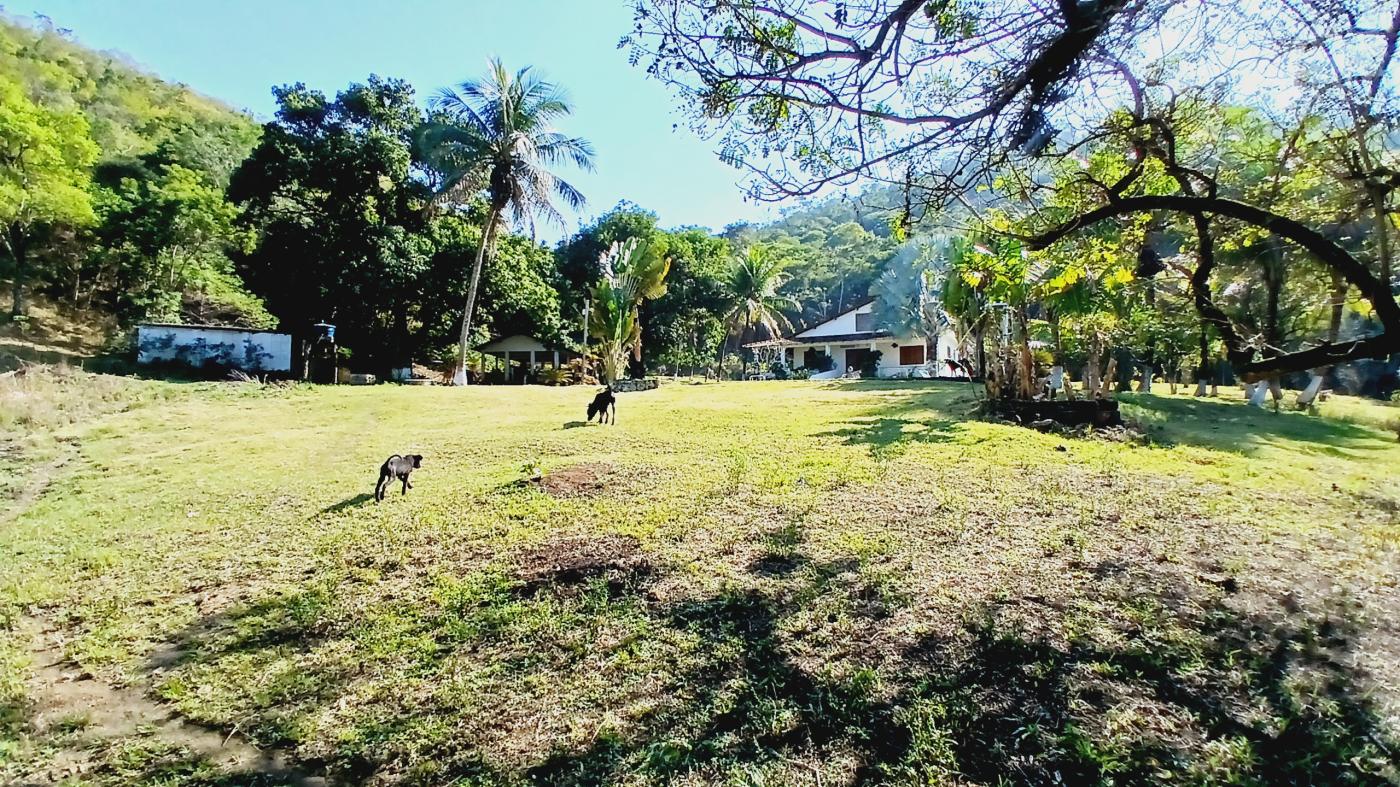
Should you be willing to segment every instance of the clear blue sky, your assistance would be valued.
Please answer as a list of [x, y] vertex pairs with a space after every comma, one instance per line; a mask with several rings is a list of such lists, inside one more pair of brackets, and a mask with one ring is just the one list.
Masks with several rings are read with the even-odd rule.
[[583, 191], [589, 202], [581, 216], [567, 216], [568, 227], [538, 227], [540, 239], [557, 239], [626, 198], [658, 213], [663, 226], [700, 225], [717, 229], [734, 220], [760, 220], [774, 216], [770, 207], [745, 203], [736, 184], [739, 172], [717, 161], [711, 144], [691, 133], [677, 112], [675, 99], [658, 83], [645, 79], [642, 69], [629, 66], [616, 41], [631, 27], [631, 11], [622, 0], [131, 0], [0, 0], [0, 8], [17, 17], [44, 14], [88, 47], [121, 52], [150, 71], [266, 119], [274, 111], [270, 87], [299, 81], [330, 94], [373, 73], [406, 79], [415, 86], [422, 102], [440, 87], [483, 74], [487, 56], [499, 55], [511, 69], [530, 64], [569, 90], [576, 112], [561, 129], [591, 140], [598, 151], [595, 173], [566, 172], [566, 177]]

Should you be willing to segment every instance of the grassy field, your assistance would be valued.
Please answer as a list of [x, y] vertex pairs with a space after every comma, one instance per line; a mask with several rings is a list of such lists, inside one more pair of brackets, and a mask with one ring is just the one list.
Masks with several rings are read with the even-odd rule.
[[[972, 389], [952, 384], [830, 383], [669, 384], [656, 391], [620, 395], [616, 427], [580, 424], [591, 389], [268, 388], [58, 375], [11, 382], [0, 399], [12, 505], [0, 523], [0, 783], [215, 785], [302, 783], [404, 785], [1143, 783], [1394, 783], [1400, 774], [1400, 453], [1393, 405], [1336, 399], [1319, 415], [1254, 411], [1234, 400], [1124, 395], [1124, 412], [1146, 429], [1151, 445], [1062, 437], [971, 419]], [[412, 452], [427, 456], [410, 492], [375, 504], [369, 495], [385, 455]]]

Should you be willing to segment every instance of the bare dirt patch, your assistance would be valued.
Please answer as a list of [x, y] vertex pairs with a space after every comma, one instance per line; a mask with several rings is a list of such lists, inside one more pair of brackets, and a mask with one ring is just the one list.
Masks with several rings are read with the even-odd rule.
[[549, 587], [562, 588], [579, 585], [596, 578], [605, 578], [610, 587], [622, 588], [635, 585], [653, 573], [653, 565], [641, 550], [638, 538], [622, 535], [606, 535], [599, 537], [572, 537], [553, 540], [527, 549], [516, 556], [517, 576], [524, 582], [523, 593], [532, 594]]
[[530, 483], [546, 493], [557, 498], [589, 497], [598, 494], [606, 488], [609, 477], [614, 474], [615, 469], [612, 465], [604, 463], [581, 463], [550, 472], [537, 479], [531, 479]]
[[247, 775], [250, 779], [268, 778], [284, 784], [317, 787], [326, 784], [324, 778], [311, 776], [292, 765], [280, 751], [253, 746], [235, 731], [225, 732], [189, 723], [171, 709], [149, 698], [141, 686], [115, 687], [93, 677], [65, 658], [61, 633], [33, 618], [23, 621], [14, 633], [28, 644], [32, 663], [28, 685], [29, 706], [28, 725], [34, 737], [50, 744], [55, 751], [41, 770], [22, 778], [19, 784], [48, 784], [100, 770], [100, 754], [105, 747], [139, 735], [177, 754], [183, 762], [197, 762], [215, 767], [228, 774]]

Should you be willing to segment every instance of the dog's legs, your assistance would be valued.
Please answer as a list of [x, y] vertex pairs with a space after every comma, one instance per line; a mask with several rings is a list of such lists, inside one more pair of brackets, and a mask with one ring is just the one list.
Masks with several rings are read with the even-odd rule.
[[615, 426], [616, 411], [616, 407], [615, 402], [610, 404], [610, 418], [609, 423]]
[[374, 495], [376, 502], [382, 501], [384, 497], [384, 493], [389, 479], [389, 476], [382, 474], [376, 485]]
[[402, 486], [401, 495], [406, 495], [407, 490], [409, 486], [408, 477], [404, 476], [402, 480], [403, 484]]

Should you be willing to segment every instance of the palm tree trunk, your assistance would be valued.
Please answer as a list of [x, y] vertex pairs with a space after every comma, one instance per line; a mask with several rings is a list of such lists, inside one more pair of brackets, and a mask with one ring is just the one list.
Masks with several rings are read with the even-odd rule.
[[453, 385], [467, 385], [466, 367], [470, 329], [479, 287], [480, 278], [485, 258], [494, 242], [501, 210], [494, 205], [489, 210], [483, 232], [482, 240], [477, 252], [465, 307], [459, 343], [459, 357], [456, 371], [453, 380]]

